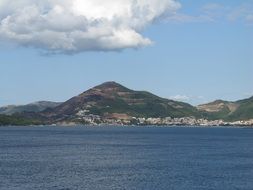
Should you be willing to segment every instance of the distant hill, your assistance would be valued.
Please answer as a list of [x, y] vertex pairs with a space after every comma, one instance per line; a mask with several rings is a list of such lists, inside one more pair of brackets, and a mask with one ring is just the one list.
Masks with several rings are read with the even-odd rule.
[[42, 124], [42, 122], [38, 120], [34, 119], [25, 118], [25, 117], [17, 115], [0, 115], [0, 126], [14, 125], [17, 126], [34, 125]]
[[233, 102], [218, 100], [210, 103], [197, 106], [197, 109], [201, 112], [203, 116], [208, 118], [212, 120], [217, 119], [222, 119], [226, 121], [248, 120], [253, 118], [253, 97], [250, 98]]
[[227, 118], [229, 120], [245, 120], [252, 119], [253, 117], [253, 95], [252, 97], [247, 99], [241, 100], [235, 102], [238, 106], [236, 110], [230, 114]]
[[167, 116], [174, 117], [198, 116], [198, 110], [194, 107], [189, 104], [166, 99], [157, 96], [148, 92], [144, 91], [137, 91], [131, 90], [115, 82], [106, 82], [87, 91], [65, 102], [54, 108], [46, 110], [40, 114], [43, 116], [50, 119], [55, 121], [74, 120], [81, 115], [90, 115], [88, 114], [97, 115], [106, 118], [112, 118], [121, 119], [133, 117], [169, 117]]
[[19, 125], [23, 123], [29, 124], [40, 123], [49, 124], [58, 123], [89, 123], [90, 121], [100, 123], [107, 122], [112, 120], [117, 121], [121, 120], [128, 121], [131, 123], [144, 118], [162, 118], [169, 117], [174, 118], [193, 117], [197, 119], [201, 118], [211, 120], [237, 121], [242, 120], [248, 120], [253, 119], [253, 97], [246, 99], [233, 102], [229, 101], [219, 100], [209, 103], [200, 105], [196, 107], [189, 104], [159, 97], [149, 92], [143, 91], [137, 91], [129, 89], [115, 82], [107, 82], [88, 90], [62, 103], [48, 102], [44, 101], [20, 106], [9, 106], [0, 108], [0, 125], [13, 123]]
[[12, 115], [16, 113], [29, 112], [39, 112], [44, 111], [44, 110], [49, 108], [53, 108], [61, 104], [61, 103], [56, 102], [44, 101], [41, 101], [37, 102], [25, 105], [13, 105], [2, 107], [0, 107], [0, 114], [7, 115]]

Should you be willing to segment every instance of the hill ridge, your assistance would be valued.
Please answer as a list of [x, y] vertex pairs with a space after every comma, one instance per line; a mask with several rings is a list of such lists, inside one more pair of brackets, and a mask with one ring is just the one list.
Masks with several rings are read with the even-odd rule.
[[[138, 91], [130, 89], [114, 81], [109, 81], [98, 85], [83, 92], [78, 95], [71, 98], [65, 102], [59, 103], [44, 101], [40, 101], [22, 106], [18, 109], [14, 106], [0, 108], [0, 114], [20, 114], [31, 119], [40, 119], [48, 123], [63, 122], [77, 122], [81, 123], [86, 122], [87, 118], [96, 118], [102, 121], [108, 119], [117, 119], [146, 118], [164, 118], [169, 117], [173, 118], [192, 117], [200, 119], [232, 121], [253, 119], [253, 96], [249, 98], [232, 102], [233, 101], [217, 100], [204, 104], [199, 105], [195, 107], [187, 103], [163, 98], [147, 91]], [[10, 113], [4, 112], [6, 108], [14, 110]]]
[[81, 119], [81, 116], [89, 115], [93, 115], [98, 116], [104, 118], [108, 117], [112, 117], [112, 115], [116, 115], [123, 114], [127, 117], [169, 117], [197, 116], [197, 109], [189, 104], [159, 97], [149, 92], [143, 91], [137, 91], [129, 89], [122, 85], [118, 83], [110, 81], [111, 82], [106, 82], [89, 89], [85, 91], [79, 95], [72, 98], [68, 100], [62, 104], [50, 110], [43, 111], [43, 116], [51, 118], [58, 120], [63, 120], [67, 119], [74, 120], [77, 118]]

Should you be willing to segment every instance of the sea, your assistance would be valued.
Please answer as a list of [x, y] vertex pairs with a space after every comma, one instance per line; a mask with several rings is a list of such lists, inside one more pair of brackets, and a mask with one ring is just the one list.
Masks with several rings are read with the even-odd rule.
[[157, 127], [153, 126], [141, 127], [118, 127], [114, 126], [88, 127], [81, 126], [71, 127], [45, 126], [41, 127], [0, 127], [0, 190], [7, 190], [132, 190], [253, 190], [253, 128], [212, 127]]

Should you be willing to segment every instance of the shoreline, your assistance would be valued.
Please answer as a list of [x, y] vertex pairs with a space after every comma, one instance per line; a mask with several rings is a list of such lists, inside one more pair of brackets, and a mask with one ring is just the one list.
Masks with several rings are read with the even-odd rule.
[[224, 128], [246, 128], [248, 129], [252, 128], [253, 130], [253, 125], [127, 125], [101, 124], [97, 125], [83, 124], [52, 124], [50, 125], [1, 125], [0, 128], [11, 127], [32, 127], [37, 128], [50, 127], [54, 128], [55, 127], [64, 127], [73, 128], [80, 127], [92, 128], [96, 127], [99, 128], [118, 127], [118, 128], [122, 127], [122, 128], [126, 127], [131, 128], [131, 127], [136, 128]]

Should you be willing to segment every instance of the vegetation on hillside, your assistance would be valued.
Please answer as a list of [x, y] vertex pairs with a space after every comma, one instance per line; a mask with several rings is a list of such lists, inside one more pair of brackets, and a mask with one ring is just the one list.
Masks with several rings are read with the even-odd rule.
[[221, 120], [228, 121], [233, 121], [246, 120], [253, 119], [253, 97], [250, 98], [234, 102], [222, 101], [220, 100], [199, 106], [198, 108], [202, 115], [202, 117], [208, 118], [210, 120], [223, 119]]
[[153, 117], [184, 117], [191, 116], [200, 117], [199, 113], [197, 109], [189, 104], [181, 102], [174, 101], [159, 97], [155, 95], [145, 91], [137, 91], [131, 90], [117, 83], [113, 82], [108, 82], [93, 88], [83, 93], [78, 96], [72, 98], [61, 105], [57, 107], [47, 111], [43, 113], [45, 117], [50, 117], [56, 120], [64, 120], [68, 118], [75, 119], [76, 115], [79, 111], [85, 110], [86, 114], [98, 115], [102, 117], [109, 117], [113, 114], [125, 114], [131, 117], [146, 117], [144, 118]]
[[[130, 118], [134, 117], [143, 118], [163, 118], [168, 117], [177, 118], [188, 117], [203, 118], [211, 120], [216, 120], [233, 121], [253, 119], [253, 97], [235, 102], [232, 102], [219, 100], [206, 104], [195, 107], [189, 104], [159, 97], [151, 93], [144, 91], [134, 91], [114, 82], [107, 82], [88, 90], [81, 94], [72, 98], [64, 103], [40, 102], [23, 106], [9, 107], [6, 111], [2, 107], [2, 111], [4, 110], [6, 115], [1, 114], [1, 107], [0, 110], [0, 125], [33, 125], [40, 124], [41, 122], [49, 124], [54, 123], [68, 121], [75, 121], [83, 117], [90, 116], [105, 118], [119, 118], [123, 117]], [[22, 112], [21, 113], [7, 116], [13, 110]]]
[[251, 98], [238, 101], [236, 103], [240, 105], [238, 107], [232, 114], [228, 115], [226, 119], [229, 120], [233, 121], [238, 120], [246, 120], [253, 119], [253, 97], [251, 97]]
[[17, 126], [33, 125], [37, 125], [41, 123], [40, 122], [36, 120], [28, 119], [21, 116], [15, 115], [11, 116], [5, 115], [0, 115], [0, 126], [14, 125]]

